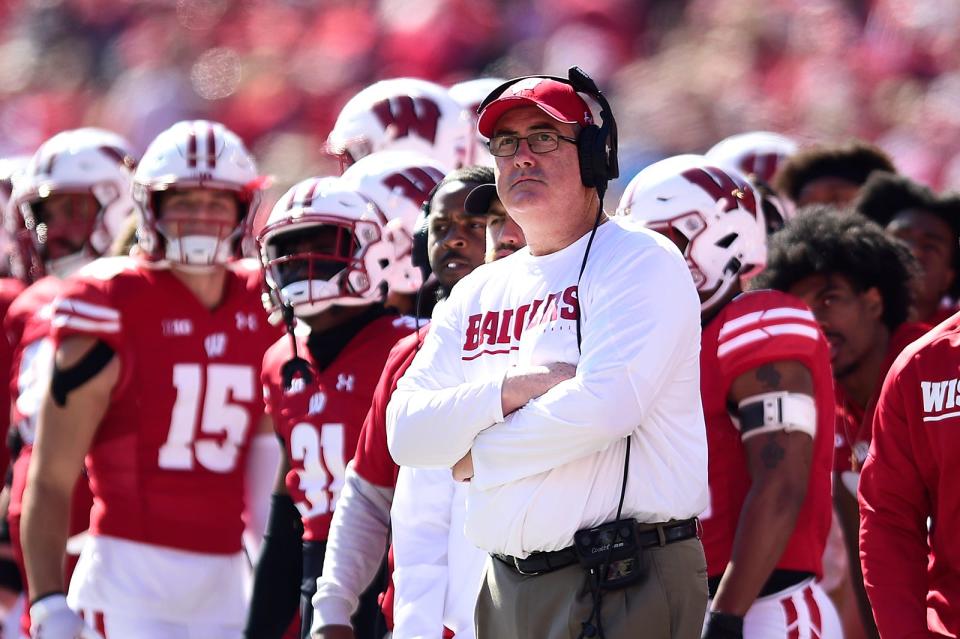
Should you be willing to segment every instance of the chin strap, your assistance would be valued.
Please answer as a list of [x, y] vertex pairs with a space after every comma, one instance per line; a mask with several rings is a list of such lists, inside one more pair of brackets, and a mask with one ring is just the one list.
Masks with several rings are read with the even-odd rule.
[[700, 305], [702, 313], [708, 313], [713, 310], [715, 306], [727, 296], [739, 279], [739, 276], [735, 276], [722, 283], [707, 299], [702, 301]]
[[313, 379], [309, 363], [298, 355], [296, 338], [294, 330], [295, 324], [295, 318], [292, 305], [288, 304], [281, 304], [282, 315], [286, 330], [290, 338], [291, 342], [293, 357], [282, 366], [281, 371], [282, 379], [284, 390], [290, 390], [294, 377], [298, 376], [307, 384], [311, 383]]

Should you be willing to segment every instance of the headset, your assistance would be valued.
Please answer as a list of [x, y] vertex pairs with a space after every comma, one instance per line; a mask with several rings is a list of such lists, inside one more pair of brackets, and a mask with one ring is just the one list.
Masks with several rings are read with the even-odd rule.
[[571, 86], [576, 92], [588, 95], [595, 100], [600, 107], [600, 115], [601, 125], [592, 124], [583, 126], [578, 136], [577, 145], [582, 185], [591, 188], [596, 188], [602, 197], [610, 180], [619, 177], [617, 126], [610, 105], [592, 78], [576, 65], [568, 69], [568, 78], [546, 75], [530, 75], [511, 79], [494, 89], [481, 103], [477, 109], [478, 114], [516, 83], [531, 78], [539, 78], [553, 80]]
[[[574, 66], [568, 69], [568, 79], [547, 75], [533, 75], [514, 78], [500, 85], [487, 95], [477, 108], [478, 114], [499, 97], [511, 86], [525, 79], [534, 78], [550, 79], [570, 86], [576, 91], [590, 96], [599, 104], [601, 125], [590, 124], [582, 127], [577, 140], [578, 157], [582, 184], [589, 188], [597, 188], [602, 200], [608, 181], [619, 176], [617, 125], [608, 102], [591, 77], [578, 67]], [[432, 198], [444, 183], [442, 179], [431, 191], [422, 205], [414, 228], [411, 260], [413, 265], [420, 269], [425, 283], [432, 272], [428, 255], [428, 220]]]
[[420, 269], [422, 276], [422, 282], [425, 283], [433, 271], [429, 262], [428, 241], [428, 233], [429, 225], [428, 221], [432, 199], [441, 186], [445, 185], [445, 181], [441, 180], [431, 190], [422, 204], [414, 226], [412, 241], [411, 258], [412, 265]]

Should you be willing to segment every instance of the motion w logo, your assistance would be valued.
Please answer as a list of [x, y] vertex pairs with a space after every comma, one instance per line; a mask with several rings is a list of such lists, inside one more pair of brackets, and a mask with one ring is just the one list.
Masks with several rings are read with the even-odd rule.
[[382, 182], [391, 192], [398, 192], [404, 197], [411, 201], [418, 207], [426, 200], [432, 190], [443, 178], [443, 173], [432, 167], [411, 167], [401, 172], [392, 174], [384, 178]]
[[381, 125], [392, 133], [395, 139], [409, 136], [412, 132], [432, 144], [435, 142], [440, 114], [440, 108], [431, 100], [422, 97], [414, 98], [405, 95], [380, 101], [373, 105], [373, 111]]
[[724, 212], [729, 212], [740, 206], [756, 216], [757, 212], [757, 203], [752, 190], [745, 188], [745, 185], [739, 184], [725, 172], [709, 167], [703, 168], [693, 168], [683, 172], [682, 176], [690, 182], [700, 187], [721, 206]]

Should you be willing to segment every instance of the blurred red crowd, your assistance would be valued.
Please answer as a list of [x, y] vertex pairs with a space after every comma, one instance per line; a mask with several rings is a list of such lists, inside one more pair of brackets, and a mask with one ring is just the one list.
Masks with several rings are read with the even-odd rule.
[[620, 124], [622, 167], [627, 177], [654, 159], [680, 152], [701, 152], [731, 133], [760, 129], [779, 131], [805, 142], [864, 137], [889, 150], [902, 172], [938, 188], [960, 188], [960, 21], [960, 3], [937, 0], [210, 0], [3, 0], [0, 11], [0, 156], [31, 153], [42, 140], [63, 129], [89, 124], [117, 130], [140, 148], [172, 122], [193, 116], [219, 119], [246, 139], [266, 172], [275, 176], [278, 190], [307, 175], [337, 172], [337, 164], [324, 155], [323, 142], [343, 102], [367, 84], [386, 77], [417, 76], [447, 84], [483, 75], [507, 77], [532, 72], [561, 73], [571, 64], [581, 65], [608, 91]]

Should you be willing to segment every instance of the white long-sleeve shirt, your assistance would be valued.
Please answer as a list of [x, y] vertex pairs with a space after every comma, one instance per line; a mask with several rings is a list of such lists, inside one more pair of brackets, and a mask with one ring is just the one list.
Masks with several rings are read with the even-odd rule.
[[350, 618], [357, 609], [359, 598], [376, 576], [386, 552], [391, 504], [394, 490], [374, 485], [356, 473], [352, 462], [348, 465], [345, 480], [330, 527], [322, 576], [317, 579], [317, 591], [312, 601], [314, 607], [313, 632], [326, 625], [350, 625]]
[[[394, 393], [387, 410], [390, 452], [399, 464], [417, 467], [450, 467], [471, 449], [475, 473], [470, 485], [466, 525], [467, 538], [486, 551], [524, 557], [535, 551], [550, 551], [570, 546], [575, 531], [615, 519], [622, 481], [626, 435], [631, 439], [631, 461], [623, 515], [645, 523], [690, 518], [707, 507], [706, 441], [699, 387], [700, 304], [686, 264], [676, 247], [658, 234], [607, 223], [599, 227], [578, 289], [577, 279], [588, 235], [561, 250], [545, 256], [532, 256], [527, 249], [478, 269], [458, 283], [441, 312], [435, 315], [430, 334]], [[577, 364], [577, 374], [505, 418], [501, 413], [501, 383], [509, 366], [539, 365], [559, 361]], [[575, 318], [580, 312], [583, 342], [578, 353]]]
[[453, 630], [459, 639], [471, 639], [475, 636], [474, 612], [482, 581], [487, 554], [466, 539], [464, 529], [468, 484], [454, 481], [450, 469], [416, 469], [402, 466], [399, 474], [392, 509], [392, 535], [394, 554], [393, 578], [395, 590], [393, 635], [395, 639], [438, 639], [444, 626]]

